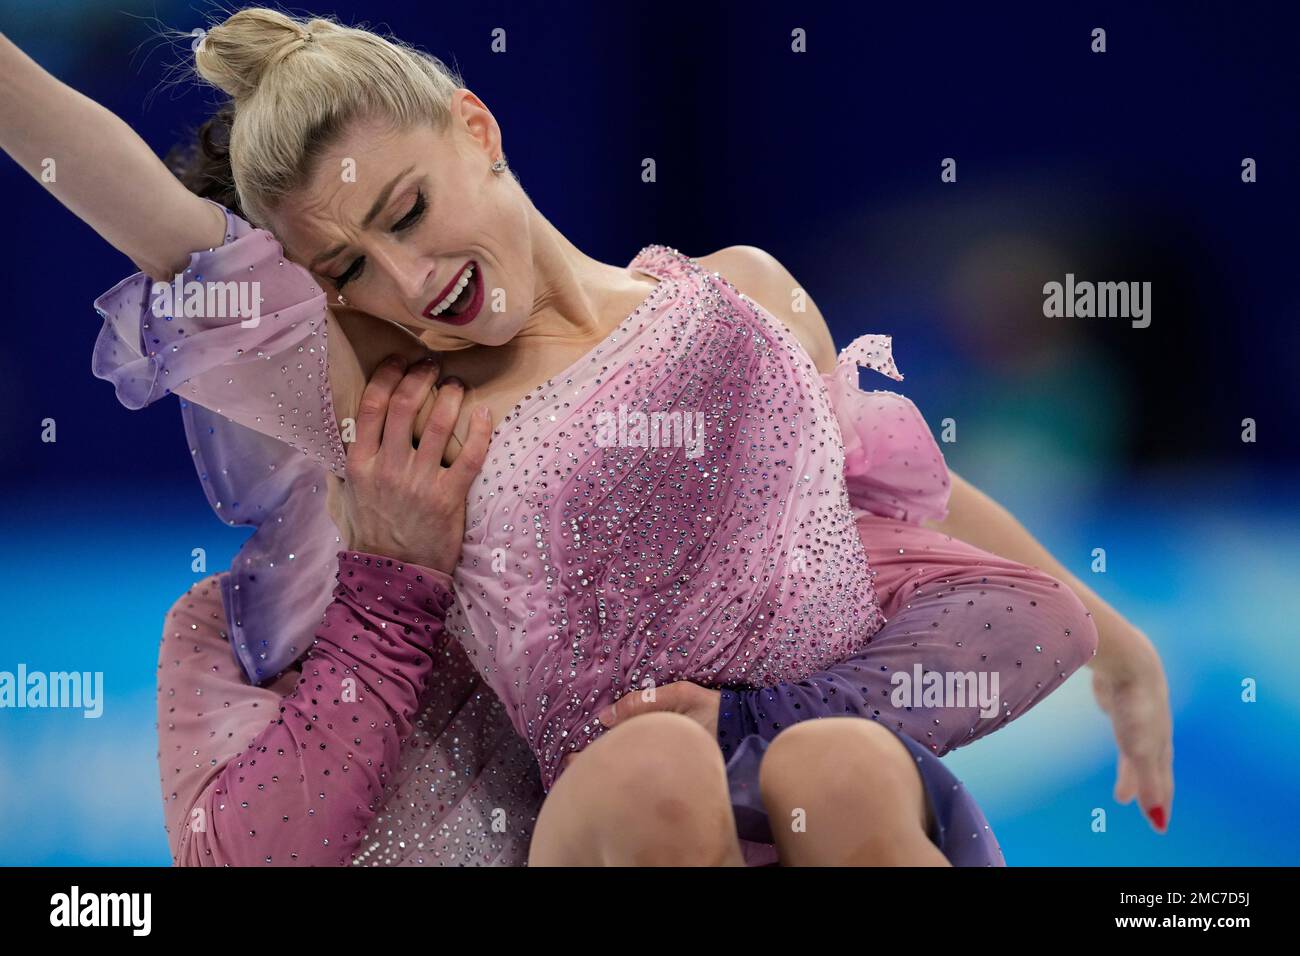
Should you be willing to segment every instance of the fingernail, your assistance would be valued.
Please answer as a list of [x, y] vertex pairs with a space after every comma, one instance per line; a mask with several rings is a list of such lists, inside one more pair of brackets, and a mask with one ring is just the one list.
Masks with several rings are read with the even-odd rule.
[[465, 384], [456, 376], [448, 376], [439, 383], [439, 387], [450, 385], [463, 389]]
[[607, 708], [597, 714], [595, 718], [597, 722], [604, 726], [609, 724], [612, 718], [611, 709]]
[[1165, 812], [1162, 806], [1156, 806], [1148, 809], [1148, 816], [1158, 830], [1164, 830], [1166, 822]]
[[476, 410], [475, 414], [485, 421], [490, 421], [491, 415], [489, 408], [486, 406], [479, 406]]

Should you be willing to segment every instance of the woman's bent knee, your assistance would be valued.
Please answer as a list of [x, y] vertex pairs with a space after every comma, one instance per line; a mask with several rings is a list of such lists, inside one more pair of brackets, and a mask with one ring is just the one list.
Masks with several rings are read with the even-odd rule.
[[638, 716], [618, 725], [592, 743], [582, 755], [591, 770], [602, 775], [610, 787], [642, 794], [649, 788], [667, 791], [686, 790], [709, 784], [725, 790], [725, 768], [718, 742], [699, 724], [686, 716], [669, 712], [656, 712]]
[[716, 740], [694, 720], [678, 714], [659, 712], [637, 716], [605, 733], [580, 753], [558, 780], [549, 798], [564, 802], [551, 815], [559, 827], [582, 835], [580, 842], [593, 848], [593, 856], [629, 865], [715, 865], [728, 862], [738, 851], [724, 764]]
[[854, 800], [870, 799], [871, 794], [885, 798], [913, 792], [919, 785], [919, 775], [910, 753], [892, 732], [873, 720], [850, 717], [832, 717], [803, 721], [784, 730], [769, 745], [759, 769], [760, 789], [766, 798], [782, 799], [795, 789], [803, 791], [815, 790], [824, 798], [832, 798], [841, 791]]
[[[908, 859], [928, 841], [929, 812], [921, 777], [910, 751], [890, 730], [871, 720], [845, 717], [807, 720], [782, 732], [769, 747], [760, 766], [760, 791], [775, 828], [779, 819], [802, 820], [802, 832], [814, 837], [810, 844], [824, 850], [848, 840], [855, 848], [849, 856], [861, 864], [873, 859], [878, 866]], [[789, 840], [782, 840], [778, 835], [778, 843], [793, 850]]]

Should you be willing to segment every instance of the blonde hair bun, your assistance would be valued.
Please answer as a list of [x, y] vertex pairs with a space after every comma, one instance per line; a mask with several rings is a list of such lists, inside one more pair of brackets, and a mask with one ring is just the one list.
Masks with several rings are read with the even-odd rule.
[[317, 18], [303, 23], [273, 9], [249, 8], [237, 12], [223, 22], [208, 30], [197, 47], [195, 60], [196, 70], [205, 81], [226, 93], [237, 102], [250, 98], [269, 71], [288, 57], [338, 31], [338, 26], [329, 20]]
[[195, 69], [202, 79], [229, 95], [235, 108], [228, 141], [231, 171], [241, 207], [254, 225], [266, 226], [269, 211], [310, 174], [314, 160], [347, 123], [360, 118], [379, 118], [403, 129], [422, 122], [442, 130], [449, 123], [451, 96], [464, 85], [459, 75], [434, 56], [389, 37], [324, 18], [296, 19], [271, 8], [249, 7], [208, 28], [195, 50]]

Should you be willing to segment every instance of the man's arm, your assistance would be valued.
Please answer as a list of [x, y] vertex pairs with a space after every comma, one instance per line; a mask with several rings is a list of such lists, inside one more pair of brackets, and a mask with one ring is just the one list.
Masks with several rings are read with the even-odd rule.
[[231, 653], [216, 575], [196, 584], [169, 611], [160, 648], [158, 708], [159, 754], [166, 826], [174, 862], [180, 866], [345, 865], [351, 860], [380, 802], [433, 670], [435, 653], [444, 638], [443, 618], [452, 600], [450, 578], [442, 571], [355, 551], [339, 552], [338, 583], [301, 668], [290, 668], [269, 687], [248, 685]]

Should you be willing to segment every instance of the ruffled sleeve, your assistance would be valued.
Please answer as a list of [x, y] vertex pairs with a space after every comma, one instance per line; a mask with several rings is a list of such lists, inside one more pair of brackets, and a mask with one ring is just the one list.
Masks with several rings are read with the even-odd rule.
[[328, 379], [325, 295], [306, 270], [286, 259], [276, 238], [226, 210], [227, 227], [224, 245], [191, 255], [189, 265], [170, 287], [138, 272], [119, 283], [94, 302], [103, 322], [93, 351], [92, 372], [113, 384], [122, 405], [137, 410], [173, 392], [182, 397], [180, 407], [190, 452], [211, 508], [224, 523], [255, 528], [222, 578], [222, 596], [232, 649], [252, 684], [265, 684], [306, 653], [330, 600], [340, 538], [327, 509], [327, 471], [343, 474], [345, 455], [334, 417]]
[[344, 451], [333, 418], [327, 371], [325, 293], [306, 270], [286, 259], [279, 241], [225, 209], [227, 226], [224, 244], [191, 254], [188, 267], [170, 283], [158, 282], [137, 271], [94, 301], [103, 322], [92, 356], [92, 374], [113, 383], [121, 403], [132, 410], [146, 406], [173, 392], [246, 427], [298, 449], [336, 473], [343, 473]]
[[858, 387], [858, 367], [869, 368], [897, 381], [904, 379], [893, 361], [890, 335], [863, 335], [841, 351], [835, 370], [823, 376], [841, 431], [845, 454], [845, 478], [850, 501], [857, 513], [864, 512], [918, 524], [927, 519], [941, 521], [947, 514], [951, 483], [946, 464], [928, 425], [912, 401], [903, 395], [885, 390], [865, 392]]

